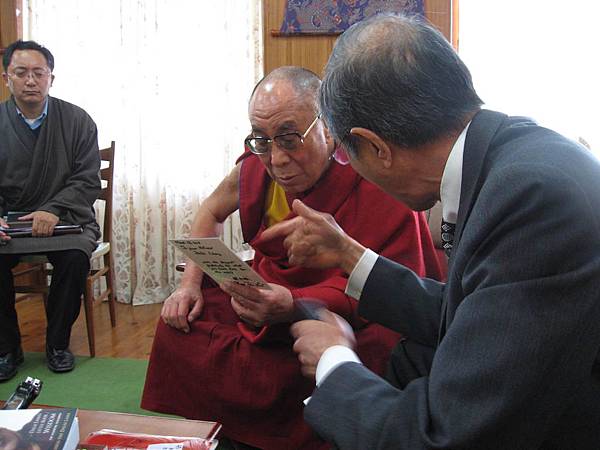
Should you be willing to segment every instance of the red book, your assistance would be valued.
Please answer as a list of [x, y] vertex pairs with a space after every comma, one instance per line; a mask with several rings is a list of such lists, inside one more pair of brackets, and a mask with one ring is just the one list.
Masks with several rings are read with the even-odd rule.
[[155, 435], [140, 433], [123, 432], [114, 430], [109, 430], [105, 429], [90, 433], [79, 445], [84, 449], [86, 445], [105, 446], [107, 450], [114, 449], [146, 449], [150, 446], [158, 444], [162, 449], [199, 450], [211, 450], [217, 447], [218, 442], [215, 437], [220, 427], [215, 430], [213, 435], [206, 438]]

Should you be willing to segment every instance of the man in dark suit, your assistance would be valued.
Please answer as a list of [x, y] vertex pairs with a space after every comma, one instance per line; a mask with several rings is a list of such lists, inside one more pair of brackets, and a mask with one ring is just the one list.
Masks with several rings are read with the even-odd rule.
[[409, 336], [397, 349], [393, 385], [367, 371], [351, 349], [354, 341], [341, 319], [324, 310], [319, 321], [299, 321], [292, 328], [304, 374], [316, 376], [317, 387], [305, 410], [305, 419], [323, 437], [342, 449], [438, 448], [499, 449], [597, 449], [600, 444], [600, 162], [585, 148], [527, 119], [480, 109], [481, 102], [473, 88], [470, 73], [440, 33], [418, 20], [395, 16], [378, 16], [353, 26], [340, 37], [329, 61], [320, 94], [320, 108], [333, 136], [344, 145], [355, 170], [415, 210], [423, 210], [442, 200], [445, 230], [450, 258], [447, 284], [420, 278], [403, 266], [376, 255], [345, 234], [330, 217], [312, 210], [297, 200], [293, 207], [300, 217], [267, 231], [264, 239], [285, 233], [290, 262], [310, 267], [342, 267], [350, 276], [346, 292], [359, 300], [359, 314]]

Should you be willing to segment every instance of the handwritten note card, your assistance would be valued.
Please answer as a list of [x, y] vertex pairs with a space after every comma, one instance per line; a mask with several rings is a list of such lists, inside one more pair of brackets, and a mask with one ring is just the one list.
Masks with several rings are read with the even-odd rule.
[[187, 239], [178, 239], [170, 240], [170, 243], [174, 245], [193, 261], [201, 267], [204, 272], [217, 282], [228, 280], [235, 282], [242, 285], [271, 289], [265, 281], [218, 238], [189, 238]]

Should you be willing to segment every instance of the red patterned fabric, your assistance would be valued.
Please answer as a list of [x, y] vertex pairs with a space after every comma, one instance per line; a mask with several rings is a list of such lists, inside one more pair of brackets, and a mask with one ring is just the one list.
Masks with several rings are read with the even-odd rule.
[[[289, 324], [280, 324], [263, 328], [257, 332], [241, 323], [231, 307], [228, 296], [206, 280], [204, 289], [205, 307], [201, 318], [193, 323], [189, 334], [182, 333], [159, 322], [152, 350], [142, 402], [142, 408], [196, 419], [215, 420], [223, 424], [223, 435], [264, 449], [329, 448], [305, 424], [302, 417], [303, 400], [311, 394], [315, 382], [303, 377], [292, 347], [293, 342], [289, 334]], [[352, 168], [332, 162], [326, 174], [311, 191], [302, 195], [302, 200], [310, 207], [330, 213], [348, 234], [378, 253], [407, 265], [421, 275], [440, 279], [440, 270], [426, 221], [422, 214], [413, 212], [357, 175]], [[263, 242], [260, 237], [263, 230], [264, 198], [270, 178], [257, 157], [249, 156], [243, 160], [240, 178], [240, 213], [244, 237], [256, 250], [253, 267], [266, 281], [288, 286], [294, 298], [309, 297], [323, 300], [330, 309], [345, 317], [355, 328], [360, 359], [373, 371], [382, 375], [391, 350], [400, 336], [376, 324], [366, 322], [357, 315], [357, 302], [344, 294], [347, 278], [340, 270], [314, 270], [289, 266], [281, 242]]]

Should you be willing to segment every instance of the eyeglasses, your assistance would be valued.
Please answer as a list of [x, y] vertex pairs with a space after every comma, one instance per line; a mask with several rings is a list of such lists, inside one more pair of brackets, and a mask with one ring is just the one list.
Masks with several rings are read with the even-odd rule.
[[44, 69], [34, 69], [30, 71], [26, 69], [17, 68], [13, 73], [7, 74], [11, 77], [23, 80], [28, 79], [30, 75], [34, 80], [39, 81], [46, 79], [50, 75], [51, 71]]
[[283, 133], [272, 138], [260, 137], [253, 137], [251, 136], [245, 139], [245, 143], [249, 148], [252, 153], [259, 155], [263, 155], [271, 151], [273, 141], [280, 148], [287, 151], [294, 151], [302, 144], [307, 136], [320, 118], [322, 114], [318, 114], [303, 134], [296, 132]]

